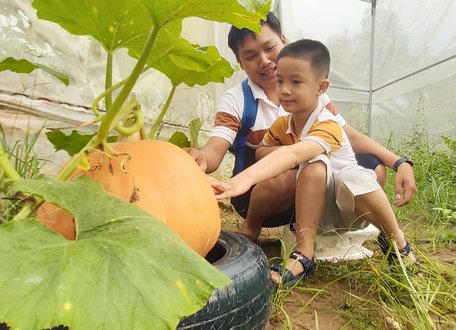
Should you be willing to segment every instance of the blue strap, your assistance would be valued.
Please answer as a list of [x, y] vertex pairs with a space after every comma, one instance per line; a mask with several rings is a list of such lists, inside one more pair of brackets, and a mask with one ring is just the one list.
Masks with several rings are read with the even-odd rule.
[[233, 144], [233, 149], [235, 153], [235, 164], [233, 174], [236, 174], [242, 171], [245, 167], [245, 146], [247, 139], [248, 134], [252, 126], [254, 125], [257, 113], [257, 101], [254, 97], [251, 89], [248, 83], [248, 79], [242, 80], [242, 87], [244, 98], [244, 106], [240, 129], [237, 135]]

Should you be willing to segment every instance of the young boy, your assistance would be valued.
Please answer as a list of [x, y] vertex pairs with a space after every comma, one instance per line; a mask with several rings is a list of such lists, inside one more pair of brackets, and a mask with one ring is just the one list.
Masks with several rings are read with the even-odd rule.
[[[239, 195], [247, 191], [251, 186], [280, 174], [299, 165], [296, 184], [295, 206], [296, 210], [296, 249], [290, 256], [284, 270], [281, 264], [272, 265], [272, 276], [273, 282], [291, 285], [300, 279], [313, 273], [314, 242], [318, 231], [325, 232], [331, 229], [347, 230], [366, 227], [366, 221], [372, 223], [382, 231], [379, 241], [384, 252], [388, 250], [389, 240], [396, 240], [401, 255], [415, 261], [411, 248], [399, 226], [387, 197], [377, 182], [374, 172], [358, 165], [353, 150], [345, 133], [338, 123], [336, 117], [320, 103], [319, 96], [327, 91], [329, 84], [328, 78], [330, 63], [329, 51], [322, 43], [312, 40], [300, 40], [285, 47], [278, 55], [277, 74], [277, 90], [282, 106], [290, 115], [278, 118], [265, 135], [262, 144], [275, 149], [250, 167], [223, 183], [213, 179], [212, 185], [219, 200]], [[248, 224], [253, 226], [262, 224]]]

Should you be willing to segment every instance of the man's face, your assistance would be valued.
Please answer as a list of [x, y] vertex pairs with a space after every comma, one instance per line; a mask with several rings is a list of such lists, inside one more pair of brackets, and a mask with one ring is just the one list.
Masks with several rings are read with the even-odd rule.
[[313, 70], [309, 61], [305, 59], [298, 58], [294, 58], [286, 56], [279, 60], [277, 72], [277, 90], [280, 101], [285, 110], [290, 113], [303, 112], [311, 113], [318, 104], [318, 98], [322, 91], [326, 88], [327, 80], [322, 78]]
[[285, 38], [276, 34], [266, 23], [262, 27], [261, 34], [253, 36], [247, 36], [244, 41], [239, 47], [238, 52], [238, 59], [242, 67], [250, 79], [251, 79], [259, 86], [264, 89], [268, 89], [275, 88], [276, 84], [277, 55], [285, 45]]

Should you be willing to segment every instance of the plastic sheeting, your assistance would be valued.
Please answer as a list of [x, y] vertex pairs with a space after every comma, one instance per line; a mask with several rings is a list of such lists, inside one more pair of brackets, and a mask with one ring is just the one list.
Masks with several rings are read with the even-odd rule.
[[[418, 129], [424, 129], [432, 139], [443, 135], [456, 136], [454, 115], [456, 106], [456, 19], [456, 2], [449, 0], [376, 0], [375, 30], [372, 77], [370, 73], [372, 6], [371, 1], [353, 0], [281, 0], [274, 4], [281, 19], [286, 37], [291, 41], [301, 38], [319, 39], [329, 47], [332, 57], [331, 85], [329, 94], [351, 126], [367, 132], [371, 118], [372, 136], [382, 141], [392, 134], [398, 137]], [[72, 36], [53, 23], [38, 20], [29, 0], [0, 0], [0, 59], [10, 56], [24, 57], [70, 74], [71, 84], [66, 86], [47, 74], [37, 71], [29, 75], [19, 75], [9, 72], [0, 72], [0, 100], [3, 104], [25, 106], [57, 121], [81, 121], [90, 114], [89, 107], [91, 102], [103, 89], [104, 53], [90, 38]], [[204, 121], [204, 128], [210, 128], [216, 103], [221, 94], [243, 78], [244, 74], [241, 70], [223, 84], [210, 84], [204, 87], [180, 88], [165, 121], [185, 127], [191, 119], [199, 115]], [[156, 72], [151, 72], [138, 82], [134, 92], [146, 110], [149, 122], [154, 120], [167, 96], [170, 87], [167, 78]], [[184, 24], [184, 34], [189, 40], [203, 45], [215, 44], [223, 55], [235, 64], [235, 60], [225, 41], [229, 25], [193, 19], [190, 24]], [[119, 52], [116, 57], [115, 80], [123, 78], [132, 63], [128, 56]], [[372, 111], [370, 116], [368, 110], [370, 78], [372, 87]]]
[[[73, 36], [54, 23], [38, 19], [30, 0], [0, 0], [0, 60], [9, 57], [22, 58], [48, 66], [70, 76], [70, 85], [66, 86], [52, 76], [39, 70], [27, 75], [13, 73], [8, 71], [0, 72], [0, 101], [11, 106], [16, 103], [19, 107], [23, 104], [40, 111], [45, 116], [60, 116], [53, 107], [58, 104], [63, 111], [72, 112], [75, 118], [80, 117], [81, 121], [85, 120], [85, 115], [90, 114], [91, 103], [104, 89], [106, 55], [100, 46], [90, 37]], [[190, 89], [185, 87], [179, 88], [166, 118], [168, 122], [186, 126], [195, 116], [205, 120], [205, 127], [210, 128], [214, 105], [214, 83], [203, 88], [199, 86]], [[149, 123], [154, 121], [161, 109], [171, 88], [168, 78], [156, 71], [150, 69], [137, 83], [134, 89], [134, 93], [141, 103]], [[113, 80], [116, 82], [126, 78], [134, 62], [123, 49], [115, 54]], [[193, 31], [197, 31], [195, 41], [206, 45], [213, 44], [213, 23], [201, 20], [193, 20], [188, 24]]]
[[449, 0], [376, 0], [374, 45], [371, 49], [372, 18], [373, 14], [371, 1], [350, 0], [326, 0], [314, 1], [286, 0], [278, 2], [278, 11], [288, 40], [293, 41], [300, 38], [312, 38], [324, 42], [330, 50], [332, 58], [331, 85], [329, 94], [345, 117], [352, 125], [367, 132], [370, 67], [370, 54], [373, 49], [372, 92], [372, 136], [383, 140], [392, 134], [398, 138], [415, 130], [422, 129], [433, 139], [444, 135], [456, 137], [456, 121], [454, 117], [456, 110], [456, 22], [456, 2]]
[[[15, 141], [51, 127], [65, 127], [70, 128], [89, 121], [94, 117], [90, 108], [93, 100], [104, 90], [104, 82], [106, 55], [100, 46], [91, 38], [71, 35], [56, 24], [38, 19], [30, 0], [0, 0], [0, 60], [10, 57], [21, 58], [50, 67], [69, 76], [70, 84], [66, 86], [54, 77], [40, 70], [36, 70], [30, 74], [18, 74], [8, 71], [0, 71], [0, 122], [9, 144], [13, 145]], [[167, 138], [176, 130], [185, 131], [189, 122], [198, 116], [203, 122], [202, 143], [212, 125], [214, 113], [216, 86], [221, 84], [209, 84], [203, 87], [197, 86], [190, 88], [181, 85], [176, 92], [163, 126], [159, 131], [160, 137]], [[146, 116], [146, 126], [150, 127], [159, 114], [171, 88], [168, 78], [159, 72], [150, 70], [138, 80], [133, 92], [141, 104]], [[214, 44], [214, 23], [198, 19], [190, 18], [184, 22], [183, 36], [193, 42], [203, 45]], [[42, 133], [35, 149], [41, 158], [51, 160], [45, 164], [47, 172], [54, 173], [68, 157], [65, 152], [56, 152]], [[115, 54], [113, 80], [116, 82], [126, 78], [134, 62], [123, 49]]]

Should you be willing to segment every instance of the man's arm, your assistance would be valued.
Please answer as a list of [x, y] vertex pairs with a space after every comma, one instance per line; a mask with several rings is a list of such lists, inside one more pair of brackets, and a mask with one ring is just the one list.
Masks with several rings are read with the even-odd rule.
[[219, 137], [210, 137], [207, 143], [201, 148], [199, 150], [194, 148], [184, 148], [192, 157], [197, 163], [203, 171], [207, 173], [211, 173], [218, 169], [222, 161], [230, 146], [230, 143], [224, 139]]
[[[349, 139], [355, 153], [360, 154], [367, 153], [372, 154], [380, 159], [385, 166], [392, 168], [394, 164], [400, 157], [387, 149], [372, 139], [354, 129], [350, 125], [346, 124], [343, 128]], [[398, 167], [395, 179], [395, 190], [396, 198], [395, 205], [399, 207], [407, 204], [412, 200], [416, 190], [413, 168], [407, 163], [403, 163]]]

